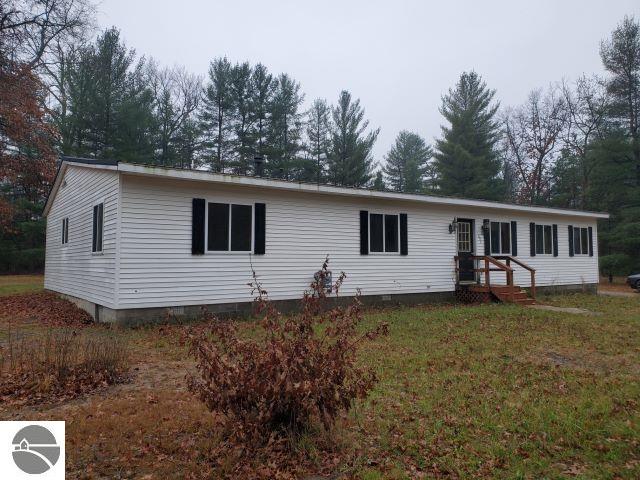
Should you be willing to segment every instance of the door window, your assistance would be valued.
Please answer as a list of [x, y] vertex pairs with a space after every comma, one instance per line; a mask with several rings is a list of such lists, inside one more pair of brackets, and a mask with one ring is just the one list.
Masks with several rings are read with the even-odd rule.
[[471, 225], [469, 222], [458, 222], [458, 252], [470, 253], [472, 250]]

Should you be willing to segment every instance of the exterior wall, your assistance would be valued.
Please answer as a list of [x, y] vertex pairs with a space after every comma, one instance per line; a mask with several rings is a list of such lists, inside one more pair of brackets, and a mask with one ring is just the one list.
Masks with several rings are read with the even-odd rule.
[[[493, 212], [486, 210], [480, 215], [473, 211], [476, 227], [475, 237], [477, 242], [476, 255], [484, 255], [484, 243], [480, 228], [482, 221], [486, 218], [492, 221], [517, 221], [518, 253], [517, 258], [536, 270], [536, 286], [544, 286], [597, 284], [599, 280], [598, 267], [597, 234], [597, 224], [596, 219], [574, 218], [549, 214], [532, 214], [520, 212], [514, 213], [498, 210]], [[553, 224], [558, 224], [558, 256], [554, 258], [553, 254], [530, 256], [530, 239], [529, 222], [548, 225]], [[593, 227], [594, 256], [582, 255], [569, 256], [568, 229], [569, 224], [575, 227]], [[514, 281], [517, 286], [530, 287], [530, 272], [517, 265], [512, 265], [514, 269]], [[491, 282], [497, 284], [506, 283], [505, 274], [501, 272], [491, 272]], [[462, 212], [459, 216], [466, 218]]]
[[[63, 183], [54, 200], [47, 218], [45, 268], [44, 288], [108, 307], [116, 307], [116, 274], [119, 174], [115, 171], [87, 167], [69, 166], [64, 175]], [[93, 206], [104, 201], [103, 253], [92, 253], [92, 236]], [[61, 244], [62, 228], [62, 219], [69, 217], [68, 242], [65, 246]], [[88, 313], [96, 314], [90, 308]]]
[[[334, 277], [342, 270], [349, 274], [341, 293], [351, 296], [359, 287], [364, 295], [382, 295], [449, 292], [455, 289], [456, 234], [448, 234], [448, 226], [454, 217], [474, 218], [476, 253], [483, 254], [483, 242], [480, 227], [484, 218], [518, 222], [518, 257], [538, 270], [536, 280], [537, 285], [568, 285], [598, 283], [597, 249], [592, 256], [568, 256], [567, 225], [594, 227], [594, 250], [597, 245], [596, 221], [550, 214], [509, 213], [502, 209], [435, 206], [417, 202], [360, 198], [332, 195], [272, 190], [248, 186], [238, 187], [202, 182], [123, 175], [121, 179], [121, 242], [116, 295], [118, 309], [236, 303], [252, 301], [249, 286], [252, 267], [273, 300], [299, 298], [328, 253]], [[202, 198], [215, 202], [252, 204], [256, 202], [266, 202], [266, 254], [259, 256], [235, 253], [209, 253], [199, 256], [191, 256], [191, 218], [192, 198]], [[408, 255], [372, 253], [363, 257], [359, 252], [359, 209], [377, 213], [408, 213]], [[558, 224], [559, 256], [529, 256], [529, 225], [532, 221], [537, 223]], [[529, 286], [529, 273], [517, 268], [516, 284]], [[497, 281], [505, 275], [496, 272], [491, 281]]]

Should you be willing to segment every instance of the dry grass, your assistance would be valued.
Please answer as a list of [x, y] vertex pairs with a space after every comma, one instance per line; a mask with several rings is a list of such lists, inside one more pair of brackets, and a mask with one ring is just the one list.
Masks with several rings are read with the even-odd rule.
[[128, 369], [128, 355], [124, 340], [106, 332], [84, 330], [80, 333], [70, 329], [48, 330], [36, 335], [10, 331], [7, 337], [0, 345], [0, 400], [9, 403], [29, 403], [48, 402], [71, 398], [99, 387], [107, 386], [123, 380]]

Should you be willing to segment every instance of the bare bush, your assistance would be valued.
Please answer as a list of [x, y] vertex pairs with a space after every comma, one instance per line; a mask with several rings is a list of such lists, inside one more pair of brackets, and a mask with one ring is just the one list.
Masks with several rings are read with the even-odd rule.
[[365, 397], [375, 384], [376, 378], [372, 370], [356, 366], [356, 355], [358, 347], [362, 342], [387, 333], [387, 325], [383, 323], [372, 330], [360, 332], [358, 326], [362, 320], [361, 302], [357, 296], [349, 306], [328, 308], [327, 302], [331, 293], [337, 295], [345, 277], [344, 273], [328, 288], [324, 281], [330, 275], [327, 259], [302, 300], [300, 313], [283, 317], [268, 299], [267, 294], [254, 275], [254, 281], [250, 284], [256, 296], [257, 312], [262, 316], [258, 338], [243, 338], [234, 322], [220, 320], [206, 312], [207, 329], [191, 329], [188, 338], [191, 352], [197, 363], [197, 375], [189, 377], [189, 388], [210, 410], [224, 415], [236, 438], [254, 441], [266, 441], [281, 433], [294, 434], [305, 431], [315, 423], [320, 422], [327, 428], [331, 426], [340, 412], [348, 410], [355, 399]]
[[128, 352], [122, 341], [112, 334], [83, 331], [79, 333], [70, 329], [48, 330], [45, 334], [28, 336], [11, 333], [8, 338], [0, 347], [0, 398], [10, 401], [15, 400], [31, 403], [59, 397], [70, 398], [102, 386], [118, 383], [125, 378], [128, 367]]

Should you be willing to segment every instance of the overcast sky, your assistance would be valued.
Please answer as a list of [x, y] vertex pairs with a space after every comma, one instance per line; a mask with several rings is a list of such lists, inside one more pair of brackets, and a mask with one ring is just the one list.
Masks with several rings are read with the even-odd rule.
[[286, 72], [300, 82], [305, 96], [305, 108], [315, 98], [322, 97], [333, 103], [343, 88], [360, 98], [372, 127], [380, 127], [381, 131], [374, 151], [376, 160], [381, 161], [400, 130], [416, 131], [430, 142], [440, 135], [441, 116], [438, 110], [442, 94], [455, 83], [462, 71], [474, 69], [495, 89], [502, 106], [524, 102], [529, 91], [564, 78], [571, 80], [583, 74], [602, 73], [599, 55], [599, 41], [609, 35], [625, 14], [640, 16], [640, 3], [636, 0], [475, 1], [327, 0], [320, 1], [250, 0], [221, 1], [171, 0], [103, 0], [99, 7], [99, 27], [118, 26], [129, 46], [165, 65], [181, 64], [194, 73], [205, 75], [211, 59], [226, 55], [230, 61], [262, 62], [274, 73]]

